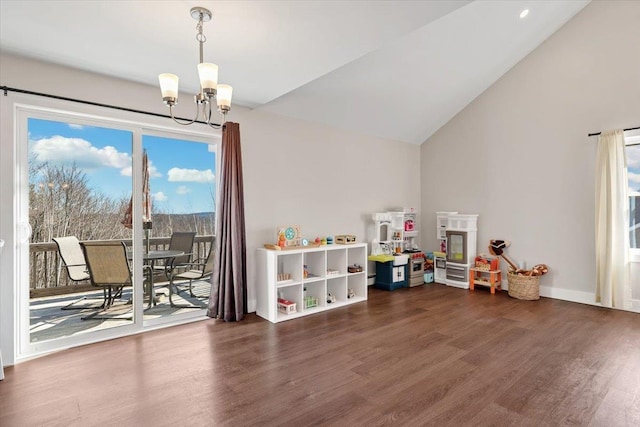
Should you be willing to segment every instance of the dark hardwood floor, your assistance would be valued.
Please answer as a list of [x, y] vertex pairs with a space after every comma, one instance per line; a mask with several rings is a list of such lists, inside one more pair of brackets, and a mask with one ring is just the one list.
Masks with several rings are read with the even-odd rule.
[[370, 426], [393, 424], [404, 426], [640, 426], [640, 315], [555, 300], [523, 301], [512, 299], [504, 291], [492, 296], [486, 288], [469, 291], [433, 284], [388, 292], [371, 288], [368, 302], [278, 324], [270, 324], [253, 314], [240, 323], [205, 321], [142, 334], [60, 352], [6, 369], [6, 379], [0, 383], [0, 426], [305, 426], [309, 425]]

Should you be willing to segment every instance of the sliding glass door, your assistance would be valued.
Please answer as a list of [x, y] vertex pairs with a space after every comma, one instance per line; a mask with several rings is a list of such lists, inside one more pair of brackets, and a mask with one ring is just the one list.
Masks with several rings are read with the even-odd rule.
[[[208, 300], [210, 273], [204, 266], [213, 246], [215, 225], [216, 151], [215, 136], [195, 133], [180, 133], [108, 118], [25, 107], [17, 111], [16, 180], [17, 215], [24, 231], [18, 245], [17, 264], [20, 273], [17, 280], [18, 310], [18, 344], [20, 357], [101, 340], [203, 317]], [[174, 235], [186, 235], [192, 239], [179, 252], [172, 248]]]
[[[28, 141], [27, 161], [28, 165], [28, 220], [30, 225], [28, 290], [29, 296], [29, 342], [36, 343], [74, 336], [134, 324], [135, 317], [133, 288], [139, 283], [133, 279], [124, 283], [122, 289], [115, 284], [108, 285], [102, 280], [92, 280], [89, 269], [109, 268], [114, 274], [120, 266], [132, 263], [132, 257], [126, 257], [133, 249], [132, 229], [122, 225], [123, 214], [132, 194], [132, 165], [133, 133], [127, 130], [89, 125], [79, 122], [51, 120], [29, 117], [27, 121]], [[121, 250], [123, 260], [111, 259], [112, 265], [103, 259], [87, 259], [83, 245], [96, 242], [106, 244], [123, 244], [128, 250]]]
[[154, 272], [149, 277], [152, 284], [154, 297], [145, 311], [145, 320], [168, 316], [182, 315], [187, 312], [204, 310], [207, 306], [210, 290], [210, 264], [206, 264], [214, 246], [215, 222], [215, 186], [216, 146], [182, 138], [171, 138], [146, 133], [142, 138], [143, 150], [148, 159], [143, 171], [143, 186], [149, 194], [143, 194], [143, 201], [148, 197], [149, 203], [143, 203], [144, 213], [138, 220], [145, 231], [145, 239], [148, 244], [143, 255], [147, 271]]

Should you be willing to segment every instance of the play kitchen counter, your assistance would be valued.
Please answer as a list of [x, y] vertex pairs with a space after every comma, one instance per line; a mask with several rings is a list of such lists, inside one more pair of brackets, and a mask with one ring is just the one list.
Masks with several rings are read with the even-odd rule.
[[257, 248], [257, 277], [259, 281], [257, 292], [257, 314], [265, 319], [275, 323], [364, 301], [367, 299], [367, 243], [341, 245], [336, 244], [282, 251]]

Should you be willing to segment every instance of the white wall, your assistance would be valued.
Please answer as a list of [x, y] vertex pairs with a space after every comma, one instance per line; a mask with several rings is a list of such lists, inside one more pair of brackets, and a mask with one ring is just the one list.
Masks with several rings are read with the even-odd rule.
[[[255, 288], [263, 284], [255, 272], [254, 252], [256, 248], [276, 240], [275, 231], [278, 225], [299, 224], [304, 236], [311, 237], [348, 233], [357, 235], [358, 241], [368, 240], [367, 230], [371, 224], [371, 213], [395, 207], [420, 206], [420, 150], [418, 146], [357, 135], [254, 110], [234, 106], [228, 120], [240, 123], [243, 156], [247, 234], [247, 259], [249, 308], [255, 311]], [[1, 85], [164, 114], [168, 111], [162, 104], [158, 88], [75, 70], [4, 54], [0, 58]], [[9, 336], [13, 329], [12, 288], [16, 285], [11, 268], [13, 255], [3, 256], [0, 281], [7, 291], [0, 293], [0, 341], [5, 359], [12, 360], [12, 342]], [[13, 199], [11, 170], [13, 138], [11, 127], [12, 115], [7, 98], [2, 97], [3, 121], [0, 148], [1, 180], [0, 192], [3, 201]], [[4, 255], [15, 246], [11, 234], [15, 228], [13, 214], [8, 208], [0, 212], [0, 232], [7, 243]], [[184, 101], [176, 114], [183, 116], [191, 115], [191, 105]], [[162, 121], [168, 126], [171, 120], [146, 118], [142, 120]]]
[[550, 273], [541, 279], [541, 294], [581, 302], [593, 303], [595, 286], [594, 250], [594, 181], [596, 138], [587, 137], [588, 133], [610, 129], [640, 126], [640, 2], [616, 1], [592, 3], [494, 84], [421, 146], [422, 170], [422, 228], [426, 233], [423, 243], [435, 248], [435, 213], [429, 216], [426, 212], [453, 211], [479, 214], [478, 249], [485, 253], [490, 239], [506, 239], [513, 243], [506, 253], [516, 262], [526, 262], [528, 267], [541, 262], [549, 265]]

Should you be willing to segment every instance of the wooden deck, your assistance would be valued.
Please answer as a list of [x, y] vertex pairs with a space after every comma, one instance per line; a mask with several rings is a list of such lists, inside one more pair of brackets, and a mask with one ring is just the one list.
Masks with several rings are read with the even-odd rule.
[[[131, 287], [124, 291], [122, 299], [107, 311], [107, 316], [112, 318], [107, 320], [103, 319], [92, 319], [82, 320], [82, 318], [92, 313], [95, 309], [62, 310], [61, 308], [75, 302], [76, 306], [99, 305], [102, 299], [102, 290], [35, 298], [30, 299], [30, 342], [39, 342], [113, 327], [131, 323], [127, 318], [131, 316], [132, 305], [127, 302], [131, 300]], [[192, 312], [196, 309], [171, 307], [169, 301], [168, 283], [160, 283], [155, 286], [157, 304], [144, 312], [145, 320], [187, 312]], [[185, 291], [173, 296], [174, 303], [200, 305], [205, 309], [209, 299], [189, 297], [188, 288], [184, 287]], [[208, 295], [210, 291], [210, 283], [207, 279], [202, 281], [194, 281], [194, 294], [199, 295]]]

